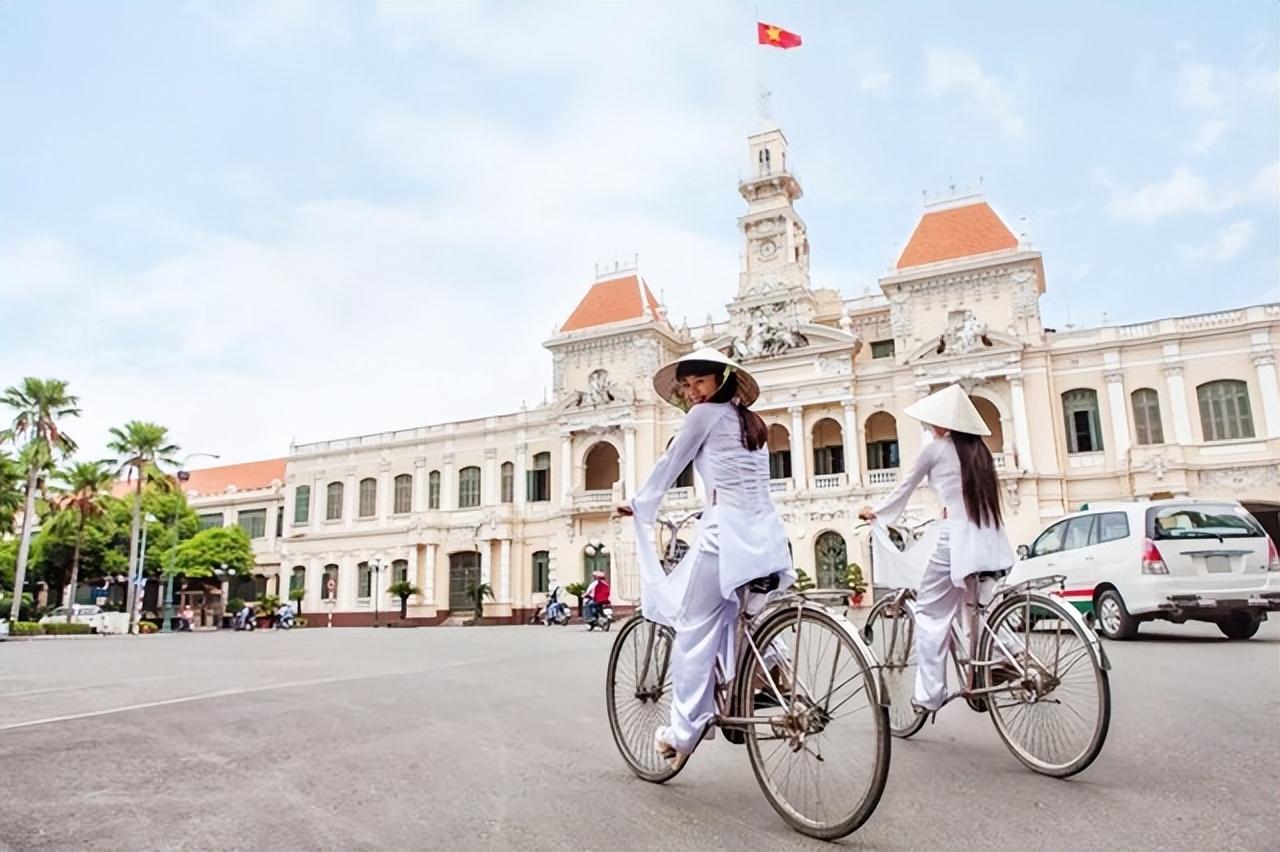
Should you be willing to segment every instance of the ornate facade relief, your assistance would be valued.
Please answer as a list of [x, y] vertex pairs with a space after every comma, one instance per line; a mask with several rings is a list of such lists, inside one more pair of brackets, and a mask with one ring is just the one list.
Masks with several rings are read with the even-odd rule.
[[799, 330], [799, 321], [784, 316], [788, 306], [788, 302], [774, 302], [749, 308], [745, 316], [741, 318], [730, 346], [730, 356], [741, 360], [776, 356], [793, 349], [802, 348], [809, 345], [808, 337]]
[[1280, 488], [1280, 465], [1266, 465], [1264, 466], [1224, 468], [1200, 471], [1200, 484], [1211, 486], [1234, 489], [1249, 488]]
[[971, 310], [963, 309], [949, 312], [948, 323], [939, 340], [938, 353], [954, 356], [967, 355], [993, 345], [988, 333], [987, 324], [979, 320]]

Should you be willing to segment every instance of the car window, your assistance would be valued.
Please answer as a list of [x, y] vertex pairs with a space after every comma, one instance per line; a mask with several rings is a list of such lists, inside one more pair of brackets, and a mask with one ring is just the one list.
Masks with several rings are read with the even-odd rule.
[[1155, 539], [1251, 537], [1261, 537], [1265, 534], [1254, 518], [1240, 505], [1208, 505], [1201, 504], [1192, 506], [1174, 506], [1148, 510]]
[[1034, 543], [1031, 550], [1031, 557], [1043, 556], [1061, 551], [1063, 537], [1068, 522], [1063, 521], [1055, 524], [1044, 531]]
[[1072, 519], [1068, 522], [1062, 549], [1071, 550], [1084, 547], [1089, 544], [1090, 535], [1096, 516], [1090, 515]]
[[1102, 543], [1124, 539], [1129, 536], [1129, 527], [1127, 514], [1121, 512], [1104, 514], [1099, 515], [1097, 540]]

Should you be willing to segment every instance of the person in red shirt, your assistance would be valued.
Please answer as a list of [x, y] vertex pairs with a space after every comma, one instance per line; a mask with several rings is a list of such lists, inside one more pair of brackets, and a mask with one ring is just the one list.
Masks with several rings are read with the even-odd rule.
[[600, 609], [610, 603], [610, 586], [603, 571], [595, 571], [591, 582], [583, 594], [586, 602], [585, 617], [587, 622], [592, 621]]

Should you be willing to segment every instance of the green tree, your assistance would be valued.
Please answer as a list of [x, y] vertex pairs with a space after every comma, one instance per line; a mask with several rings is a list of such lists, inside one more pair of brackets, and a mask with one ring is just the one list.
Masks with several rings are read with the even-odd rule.
[[297, 604], [297, 613], [299, 616], [303, 615], [303, 603], [306, 593], [305, 586], [300, 585], [289, 588], [288, 595], [289, 600]]
[[[75, 441], [61, 430], [60, 421], [79, 416], [78, 397], [67, 393], [67, 383], [61, 380], [26, 377], [19, 386], [9, 386], [0, 397], [0, 404], [12, 412], [13, 418], [8, 428], [0, 433], [0, 440], [22, 446], [22, 460], [27, 469], [27, 474], [23, 518], [15, 569], [14, 589], [21, 593], [30, 551], [32, 528], [35, 516], [35, 499], [39, 477], [56, 459], [70, 455], [76, 448]], [[10, 617], [14, 622], [18, 619], [21, 595], [16, 594], [12, 603]]]
[[421, 589], [406, 580], [401, 580], [391, 584], [387, 590], [388, 593], [400, 599], [400, 618], [403, 619], [407, 618], [407, 601], [410, 596], [422, 594]]
[[214, 576], [214, 569], [224, 565], [240, 574], [248, 573], [254, 564], [251, 542], [246, 531], [239, 526], [210, 528], [199, 532], [191, 538], [178, 545], [175, 557], [172, 561], [172, 570], [167, 563], [164, 570], [189, 578], [202, 578]]
[[105, 511], [105, 499], [109, 494], [115, 478], [103, 461], [75, 462], [59, 473], [54, 485], [58, 493], [52, 502], [60, 516], [68, 517], [75, 526], [75, 542], [67, 594], [64, 604], [68, 607], [67, 622], [71, 622], [82, 552], [86, 535], [86, 527], [90, 518], [102, 515]]
[[0, 538], [13, 531], [14, 520], [23, 503], [22, 485], [24, 474], [17, 460], [0, 449]]
[[472, 600], [477, 621], [482, 618], [483, 612], [483, 602], [486, 597], [492, 600], [494, 596], [491, 586], [487, 583], [481, 583], [471, 586], [467, 591], [468, 597]]
[[[168, 429], [157, 424], [140, 421], [130, 421], [122, 427], [114, 427], [109, 430], [111, 437], [108, 448], [118, 456], [113, 462], [128, 481], [136, 480], [128, 554], [128, 566], [137, 566], [142, 516], [143, 491], [144, 483], [164, 481], [163, 466], [177, 467], [178, 463], [175, 457], [181, 448], [168, 442]], [[135, 610], [136, 585], [130, 581], [128, 588], [127, 611], [132, 615]]]

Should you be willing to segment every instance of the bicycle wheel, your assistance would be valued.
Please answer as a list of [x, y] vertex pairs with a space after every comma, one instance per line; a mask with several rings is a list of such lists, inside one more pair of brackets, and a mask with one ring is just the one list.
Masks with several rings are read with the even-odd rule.
[[[815, 608], [790, 608], [771, 616], [754, 634], [755, 650], [747, 650], [747, 660], [738, 675], [738, 706], [742, 715], [767, 720], [747, 727], [746, 740], [752, 768], [766, 798], [784, 821], [801, 833], [828, 841], [844, 837], [862, 825], [875, 809], [883, 792], [889, 767], [891, 741], [887, 710], [880, 702], [874, 660], [847, 623]], [[757, 710], [757, 685], [781, 676], [781, 708], [765, 700]], [[762, 692], [777, 698], [774, 688], [766, 686]]]
[[916, 656], [914, 642], [914, 613], [906, 603], [895, 605], [893, 598], [885, 598], [874, 605], [863, 629], [864, 640], [879, 664], [886, 697], [889, 703], [888, 714], [891, 733], [897, 738], [909, 738], [920, 731], [927, 718], [922, 714], [917, 714], [911, 706], [916, 675]]
[[672, 696], [671, 653], [673, 633], [667, 628], [635, 615], [622, 626], [612, 647], [607, 671], [606, 694], [607, 711], [613, 737], [624, 760], [635, 774], [646, 781], [662, 783], [674, 777], [680, 770], [673, 770], [654, 748], [654, 734], [657, 728], [670, 722]]
[[[1096, 640], [1062, 601], [1047, 595], [1025, 592], [1001, 602], [991, 615], [978, 652], [983, 660], [1008, 659], [1010, 653], [1025, 673], [1018, 676], [1006, 669], [1004, 677], [1010, 688], [988, 694], [988, 705], [998, 734], [1017, 759], [1033, 771], [1056, 777], [1069, 777], [1088, 767], [1100, 752], [1109, 729], [1110, 709], [1109, 679], [1096, 648]], [[982, 679], [990, 683], [990, 673]]]

